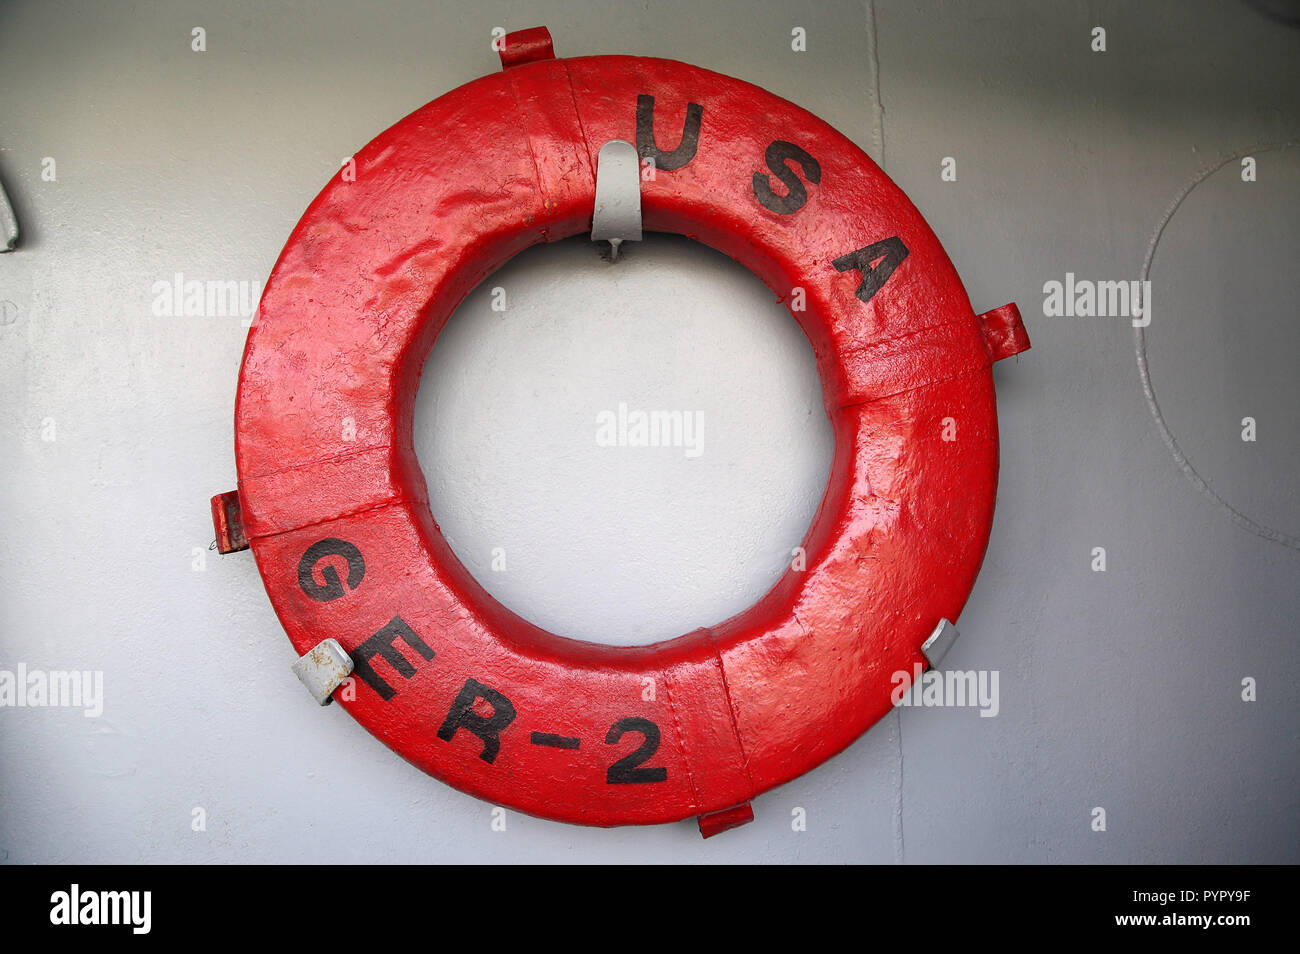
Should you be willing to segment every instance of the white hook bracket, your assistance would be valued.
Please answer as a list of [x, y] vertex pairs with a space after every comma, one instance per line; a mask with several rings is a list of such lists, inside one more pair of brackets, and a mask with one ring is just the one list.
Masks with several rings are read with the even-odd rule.
[[941, 618], [931, 635], [922, 645], [921, 650], [931, 668], [937, 668], [940, 662], [955, 642], [959, 635], [959, 631], [955, 625], [946, 619]]
[[[11, 205], [2, 185], [0, 183], [0, 253], [9, 252], [16, 248], [19, 238], [19, 226]], [[638, 229], [639, 227], [639, 207], [638, 209]]]
[[353, 660], [335, 639], [327, 638], [301, 657], [292, 667], [293, 671], [315, 699], [320, 706], [328, 705], [332, 700], [332, 693], [347, 679], [354, 669]]
[[612, 262], [617, 260], [620, 243], [624, 241], [642, 241], [642, 225], [639, 158], [634, 145], [622, 140], [610, 140], [601, 147], [597, 159], [595, 199], [591, 235], [593, 241], [610, 241]]

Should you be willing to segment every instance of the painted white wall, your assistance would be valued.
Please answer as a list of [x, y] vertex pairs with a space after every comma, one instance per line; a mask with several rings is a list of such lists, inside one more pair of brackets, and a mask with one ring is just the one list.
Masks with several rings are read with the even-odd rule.
[[[92, 720], [71, 709], [0, 708], [0, 861], [1178, 861], [1297, 861], [1299, 552], [1241, 527], [1183, 473], [1161, 438], [1138, 377], [1133, 329], [1122, 319], [1045, 317], [1044, 281], [1137, 278], [1156, 224], [1183, 187], [1224, 155], [1300, 137], [1300, 34], [1237, 2], [1121, 3], [658, 3], [642, 7], [486, 1], [472, 5], [328, 3], [266, 11], [261, 3], [112, 5], [11, 2], [0, 9], [0, 172], [25, 231], [21, 249], [0, 257], [0, 477], [0, 667], [103, 670], [104, 715]], [[232, 403], [245, 330], [239, 318], [157, 317], [152, 286], [174, 276], [262, 283], [297, 217], [344, 157], [424, 101], [497, 67], [490, 29], [549, 25], [560, 56], [623, 51], [681, 59], [760, 84], [825, 118], [882, 161], [942, 237], [979, 310], [1018, 300], [1035, 347], [997, 370], [1003, 451], [999, 509], [987, 558], [945, 667], [1000, 671], [1000, 711], [903, 709], [822, 768], [756, 800], [754, 824], [703, 843], [692, 824], [600, 832], [508, 814], [506, 832], [491, 831], [491, 807], [421, 775], [334, 708], [317, 709], [288, 670], [293, 658], [248, 555], [210, 554], [209, 495], [233, 488]], [[763, 593], [809, 522], [825, 482], [831, 444], [807, 342], [759, 281], [719, 255], [678, 238], [653, 237], [612, 268], [580, 239], [523, 254], [468, 298], [433, 352], [418, 403], [417, 440], [437, 515], [465, 563], [508, 606], [552, 629], [611, 644], [653, 641], [733, 614]], [[1170, 222], [1152, 260], [1154, 317], [1145, 339], [1153, 391], [1188, 463], [1225, 502], [1280, 535], [1300, 536], [1295, 310], [1300, 148], [1257, 152], [1257, 182], [1243, 183], [1233, 164], [1197, 185]], [[598, 448], [594, 415], [619, 403], [705, 412], [704, 454]], [[507, 288], [508, 310], [490, 310], [489, 287]], [[1240, 441], [1242, 417], [1257, 418], [1258, 441]], [[940, 181], [942, 157], [957, 158], [957, 182]], [[1258, 702], [1241, 701], [1242, 678], [1258, 679]], [[807, 29], [807, 53], [789, 49], [793, 27]], [[1096, 25], [1107, 28], [1106, 53], [1088, 49]], [[1093, 547], [1106, 547], [1108, 571], [1091, 571]], [[507, 573], [488, 568], [496, 546], [507, 550]], [[207, 52], [191, 51], [192, 28], [205, 28]], [[1107, 831], [1090, 830], [1095, 806], [1107, 809]], [[792, 831], [793, 809], [806, 810], [807, 831]]]

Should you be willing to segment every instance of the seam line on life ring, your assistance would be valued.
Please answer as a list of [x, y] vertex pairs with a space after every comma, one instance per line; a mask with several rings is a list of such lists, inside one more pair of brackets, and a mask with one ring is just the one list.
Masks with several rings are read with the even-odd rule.
[[582, 142], [583, 151], [586, 155], [592, 172], [592, 190], [594, 195], [596, 176], [595, 154], [590, 144], [577, 102], [577, 96], [574, 87], [572, 75], [566, 61], [562, 59], [558, 61], [564, 69], [570, 100], [573, 106], [573, 113]]
[[363, 507], [291, 526], [269, 529], [247, 534], [249, 540], [262, 540], [351, 518], [407, 504], [417, 504], [423, 502], [415, 498], [407, 497], [397, 497], [375, 505], [367, 505]]
[[869, 405], [916, 391], [931, 388], [978, 372], [989, 366], [990, 362], [985, 362], [980, 364], [961, 368], [950, 374], [922, 381], [908, 387], [892, 389], [867, 395], [853, 395], [835, 405], [834, 412], [839, 412]]
[[[337, 455], [240, 481], [239, 490], [245, 533], [249, 539], [261, 539], [405, 503], [427, 503], [427, 493], [420, 492], [423, 483], [414, 481], [415, 474], [402, 472], [412, 466], [399, 458], [392, 445], [376, 444], [351, 454]], [[276, 504], [287, 499], [313, 502], [311, 507]], [[383, 479], [376, 482], [373, 475], [382, 475]]]
[[916, 330], [907, 334], [853, 349], [845, 349], [843, 356], [851, 378], [848, 388], [836, 403], [836, 411], [868, 404], [945, 382], [988, 367], [992, 360], [985, 347], [965, 342], [935, 339], [946, 332], [956, 332], [963, 323], [955, 322]]
[[[676, 743], [690, 785], [695, 811], [701, 815], [732, 807], [752, 797], [755, 789], [725, 666], [712, 631], [704, 627], [690, 634], [702, 638], [708, 653], [660, 670], [665, 682]], [[744, 792], [744, 799], [736, 799], [736, 791]]]
[[[975, 316], [980, 332], [978, 342], [972, 342], [964, 332], [965, 321], [939, 323], [843, 351], [847, 365], [856, 359], [866, 361], [865, 366], [855, 366], [851, 377], [880, 385], [869, 395], [848, 394], [834, 407], [837, 412], [947, 382], [984, 369], [998, 361], [1019, 354], [1030, 346], [1017, 307], [1012, 303]], [[921, 359], [926, 354], [939, 356]]]
[[262, 480], [280, 475], [292, 471], [305, 469], [321, 465], [349, 460], [372, 453], [377, 450], [391, 450], [391, 443], [379, 443], [369, 445], [344, 453], [329, 455], [312, 459], [300, 464], [276, 469], [242, 478], [245, 482]]
[[709, 635], [729, 711], [732, 731], [741, 756], [741, 764], [748, 782], [749, 790], [752, 794], [754, 788], [749, 766], [749, 759], [739, 727], [739, 716], [731, 690], [730, 683], [727, 676], [725, 663], [713, 639], [712, 630]]
[[686, 750], [678, 713], [673, 698], [672, 681], [667, 668], [660, 670], [660, 675], [663, 681], [667, 698], [670, 717], [672, 721], [675, 744], [680, 758], [686, 769], [687, 780], [691, 790], [692, 811], [700, 812], [700, 799], [694, 772], [691, 767], [691, 762]]
[[[534, 225], [546, 241], [551, 241], [549, 221], [555, 210], [563, 204], [562, 199], [572, 193], [574, 187], [569, 180], [576, 174], [583, 181], [582, 192], [594, 191], [595, 173], [585, 132], [577, 111], [576, 97], [568, 67], [559, 59], [549, 58], [532, 63], [529, 69], [511, 69], [507, 71], [520, 122], [520, 128], [534, 170], [537, 196], [541, 206], [539, 220]], [[569, 108], [563, 111], [532, 108], [531, 101], [552, 99], [547, 88], [562, 84]], [[554, 146], [559, 141], [567, 145], [561, 153], [556, 153]], [[539, 141], [549, 148], [542, 153], [535, 147]]]

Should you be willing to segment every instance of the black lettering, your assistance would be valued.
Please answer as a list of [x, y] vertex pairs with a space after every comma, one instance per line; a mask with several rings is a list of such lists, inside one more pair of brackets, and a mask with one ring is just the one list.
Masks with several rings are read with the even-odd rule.
[[661, 741], [661, 733], [658, 725], [646, 718], [629, 717], [620, 720], [610, 727], [606, 737], [606, 744], [616, 744], [626, 732], [637, 732], [644, 736], [643, 745], [608, 767], [607, 774], [607, 784], [624, 784], [655, 783], [667, 781], [667, 769], [663, 767], [638, 767], [654, 755]]
[[[465, 729], [481, 739], [484, 744], [480, 757], [484, 762], [493, 763], [500, 749], [499, 734], [515, 719], [516, 711], [509, 699], [499, 692], [471, 678], [467, 680], [437, 733], [438, 738], [450, 742], [459, 729]], [[473, 706], [480, 698], [492, 706], [493, 712], [490, 717], [481, 716], [473, 710]]]
[[656, 170], [672, 171], [683, 167], [695, 157], [698, 146], [703, 110], [701, 105], [688, 102], [683, 132], [679, 145], [672, 152], [664, 152], [658, 148], [654, 132], [654, 119], [655, 97], [645, 94], [639, 94], [637, 103], [636, 124], [637, 152], [643, 158], [653, 158]]
[[[846, 254], [834, 260], [832, 264], [840, 272], [855, 270], [862, 272], [863, 279], [856, 291], [856, 296], [864, 303], [869, 302], [885, 283], [895, 269], [909, 254], [908, 250], [897, 236], [893, 236]], [[873, 266], [879, 260], [879, 265]]]
[[351, 654], [354, 665], [354, 673], [375, 691], [386, 701], [397, 693], [371, 668], [370, 661], [376, 654], [385, 659], [399, 675], [408, 680], [417, 670], [394, 645], [398, 637], [427, 661], [434, 659], [435, 653], [399, 616], [395, 616], [391, 621], [357, 647]]
[[[301, 588], [311, 599], [321, 602], [328, 602], [342, 597], [359, 585], [365, 573], [365, 562], [358, 548], [349, 542], [334, 538], [325, 538], [311, 545], [305, 552], [298, 565], [298, 578]], [[328, 557], [342, 557], [347, 562], [347, 584], [345, 588], [334, 565], [321, 563]], [[314, 573], [317, 566], [321, 566], [321, 576], [323, 583], [316, 580]]]
[[801, 166], [805, 177], [813, 184], [819, 184], [821, 177], [820, 163], [807, 152], [795, 144], [779, 140], [771, 143], [766, 149], [765, 160], [768, 167], [787, 188], [786, 195], [777, 195], [771, 187], [771, 177], [758, 172], [753, 173], [753, 187], [755, 195], [764, 207], [776, 213], [786, 215], [793, 214], [806, 204], [808, 196], [806, 188], [796, 173], [788, 164], [792, 159]]

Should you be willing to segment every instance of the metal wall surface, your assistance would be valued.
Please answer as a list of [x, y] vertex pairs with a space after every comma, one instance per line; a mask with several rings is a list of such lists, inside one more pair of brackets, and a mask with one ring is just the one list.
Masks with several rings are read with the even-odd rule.
[[[0, 261], [0, 477], [0, 669], [102, 671], [103, 709], [0, 707], [0, 861], [906, 861], [1293, 862], [1300, 858], [1300, 656], [1291, 621], [1300, 613], [1297, 386], [1300, 147], [1279, 149], [1300, 136], [1300, 33], [1243, 3], [661, 3], [631, 6], [486, 1], [473, 4], [73, 4], [10, 2], [0, 9], [0, 173], [25, 235]], [[427, 100], [498, 67], [490, 31], [548, 25], [560, 56], [623, 52], [683, 60], [762, 85], [824, 118], [866, 149], [917, 203], [949, 250], [978, 312], [1017, 300], [1034, 349], [996, 369], [1003, 450], [999, 507], [987, 557], [944, 668], [999, 673], [997, 717], [970, 708], [901, 708], [829, 764], [755, 801], [756, 822], [704, 843], [693, 825], [591, 831], [509, 813], [500, 832], [489, 806], [419, 774], [333, 707], [318, 710], [288, 669], [293, 659], [249, 554], [216, 557], [206, 499], [235, 485], [230, 419], [246, 324], [239, 314], [167, 315], [174, 279], [227, 282], [254, 298], [296, 220], [344, 157]], [[608, 643], [649, 642], [730, 616], [765, 592], [809, 523], [824, 485], [832, 446], [809, 346], [781, 304], [740, 266], [683, 239], [653, 237], [612, 267], [581, 239], [529, 251], [486, 282], [460, 307], [429, 361], [417, 411], [417, 441], [437, 517], [464, 563], [509, 607], [555, 631]], [[1129, 318], [1045, 315], [1046, 282], [1138, 280], [1149, 256], [1152, 314], [1140, 342]], [[702, 449], [599, 447], [595, 414], [619, 406], [703, 412]], [[1163, 425], [1183, 453], [1182, 465], [1166, 445], [1138, 369], [1141, 354]], [[1190, 188], [1154, 247], [1153, 234], [1172, 203]], [[1242, 181], [1241, 155], [1255, 158], [1255, 181]]]

